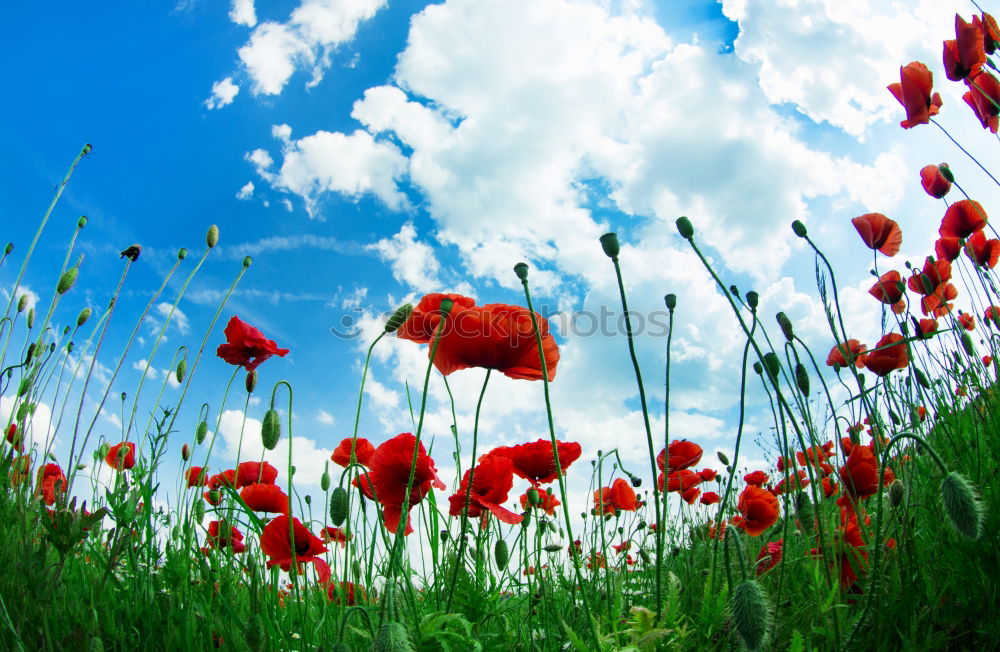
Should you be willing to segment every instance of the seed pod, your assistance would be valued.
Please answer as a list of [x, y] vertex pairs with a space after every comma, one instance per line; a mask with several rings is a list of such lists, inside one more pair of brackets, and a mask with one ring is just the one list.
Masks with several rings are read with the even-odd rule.
[[746, 302], [749, 307], [754, 310], [758, 307], [759, 303], [759, 294], [755, 291], [747, 291], [746, 298]]
[[77, 318], [77, 327], [82, 327], [89, 319], [92, 313], [91, 307], [82, 309]]
[[397, 308], [391, 316], [387, 320], [384, 326], [384, 331], [387, 333], [395, 332], [409, 317], [413, 310], [412, 304], [408, 303]]
[[672, 293], [668, 294], [664, 297], [666, 307], [671, 312], [675, 310], [677, 303], [677, 295]]
[[975, 352], [973, 342], [971, 336], [967, 332], [963, 332], [961, 336], [961, 340], [963, 348], [969, 356], [974, 356]]
[[330, 484], [331, 482], [329, 473], [326, 471], [324, 471], [321, 477], [321, 481], [320, 485], [322, 490], [325, 492], [329, 490]]
[[276, 410], [272, 408], [265, 413], [262, 423], [261, 439], [264, 447], [272, 451], [277, 445], [281, 435], [281, 430], [279, 416]]
[[620, 252], [620, 245], [616, 233], [611, 232], [603, 235], [599, 239], [604, 252], [609, 258], [616, 259]]
[[494, 549], [494, 557], [498, 569], [502, 571], [506, 569], [509, 561], [509, 550], [506, 542], [502, 539], [498, 539], [495, 544]]
[[753, 651], [761, 649], [764, 645], [767, 638], [770, 614], [766, 595], [762, 587], [754, 580], [745, 580], [734, 588], [731, 610], [731, 617], [734, 628], [747, 649]]
[[217, 225], [211, 225], [206, 234], [206, 243], [209, 249], [214, 248], [217, 244], [219, 236], [219, 230]]
[[304, 500], [306, 504], [307, 505], [311, 505], [311, 495], [308, 494], [304, 496]]
[[682, 216], [676, 220], [676, 226], [680, 235], [685, 239], [690, 240], [693, 238], [694, 232], [693, 226], [688, 218]]
[[536, 506], [541, 504], [540, 496], [538, 491], [535, 487], [530, 487], [526, 493], [527, 497], [527, 501], [529, 505]]
[[810, 388], [810, 383], [808, 374], [805, 366], [800, 363], [796, 363], [795, 370], [795, 376], [797, 387], [804, 396], [808, 396]]
[[20, 313], [24, 311], [27, 306], [29, 298], [27, 294], [22, 294], [18, 300], [17, 308], [17, 312]]
[[529, 266], [524, 262], [520, 262], [515, 265], [513, 269], [515, 273], [519, 280], [525, 281], [528, 277], [529, 270]]
[[202, 444], [207, 434], [208, 426], [207, 421], [201, 421], [198, 425], [196, 429], [196, 440], [198, 444]]
[[899, 507], [903, 502], [905, 495], [905, 487], [901, 479], [897, 478], [889, 485], [889, 493], [891, 505], [894, 507]]
[[183, 383], [186, 373], [186, 363], [185, 359], [181, 359], [178, 363], [176, 369], [176, 379], [178, 383]]
[[56, 290], [58, 295], [63, 295], [71, 289], [77, 280], [78, 272], [78, 267], [72, 267], [63, 273], [58, 282]]
[[531, 515], [530, 511], [522, 512], [522, 519], [521, 523], [522, 527], [527, 527], [530, 523], [531, 519]]
[[779, 312], [776, 316], [777, 321], [787, 342], [792, 342], [794, 338], [794, 332], [792, 324], [790, 320], [784, 312]]
[[764, 355], [763, 362], [768, 374], [776, 384], [778, 376], [780, 372], [780, 362], [777, 356], [774, 352], [769, 352]]
[[807, 230], [804, 224], [800, 220], [796, 220], [792, 222], [792, 229], [796, 236], [804, 239], [807, 235]]
[[408, 634], [404, 626], [397, 622], [390, 622], [381, 626], [378, 633], [375, 638], [372, 647], [372, 652], [413, 652], [414, 648], [411, 642]]
[[952, 525], [957, 532], [970, 539], [977, 539], [981, 532], [983, 515], [981, 505], [972, 486], [965, 477], [953, 471], [946, 476], [941, 486], [941, 496], [945, 511]]
[[330, 515], [332, 524], [337, 527], [341, 526], [347, 519], [349, 506], [349, 497], [345, 488], [337, 486], [332, 492], [330, 498]]
[[730, 463], [729, 459], [722, 451], [718, 451], [717, 456], [720, 462], [724, 465], [728, 467]]

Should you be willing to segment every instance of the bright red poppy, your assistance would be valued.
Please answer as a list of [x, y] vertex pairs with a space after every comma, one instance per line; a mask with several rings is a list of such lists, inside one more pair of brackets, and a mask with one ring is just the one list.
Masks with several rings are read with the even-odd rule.
[[[513, 463], [509, 458], [500, 456], [488, 456], [472, 470], [466, 470], [457, 493], [449, 497], [450, 506], [449, 515], [460, 516], [465, 507], [468, 493], [468, 516], [473, 518], [481, 516], [484, 509], [498, 518], [502, 523], [517, 524], [523, 520], [523, 516], [512, 512], [501, 506], [507, 499], [513, 484]], [[471, 492], [469, 482], [470, 474], [472, 478]]]
[[207, 541], [210, 548], [225, 550], [229, 550], [231, 548], [233, 553], [241, 553], [245, 551], [245, 545], [243, 541], [244, 536], [236, 527], [232, 527], [223, 521], [214, 520], [209, 523], [207, 530], [208, 534]]
[[695, 501], [701, 493], [701, 489], [697, 487], [691, 487], [681, 492], [682, 499], [690, 505], [693, 505]]
[[946, 260], [952, 262], [958, 258], [962, 250], [962, 239], [957, 237], [940, 237], [935, 243], [935, 254], [937, 258]]
[[822, 485], [825, 497], [830, 498], [835, 495], [839, 490], [839, 485], [832, 479], [828, 477], [824, 477], [822, 480]]
[[17, 423], [11, 423], [7, 429], [5, 436], [6, 439], [16, 450], [21, 451], [23, 450], [23, 443], [19, 434], [19, 429]]
[[[670, 473], [667, 477], [667, 492], [678, 492], [682, 493], [702, 482], [700, 475], [687, 469], [682, 469]], [[659, 488], [663, 490], [662, 482], [658, 482]], [[661, 472], [660, 476], [662, 479], [663, 475]]]
[[363, 586], [345, 581], [337, 583], [329, 583], [327, 589], [328, 599], [335, 604], [341, 604], [341, 597], [345, 606], [353, 606], [367, 601], [367, 595]]
[[251, 484], [242, 488], [240, 496], [250, 509], [254, 511], [288, 514], [289, 497], [277, 486], [272, 484]]
[[[878, 488], [878, 460], [873, 451], [867, 446], [853, 446], [844, 466], [840, 467], [839, 474], [844, 487], [845, 495], [848, 504], [852, 501], [861, 500], [875, 494]], [[888, 486], [895, 477], [890, 468], [886, 468], [883, 484]]]
[[433, 460], [428, 456], [422, 442], [417, 448], [417, 459], [410, 494], [405, 493], [410, 477], [416, 439], [411, 433], [403, 433], [377, 446], [369, 461], [371, 471], [363, 477], [362, 486], [367, 483], [374, 491], [374, 495], [383, 508], [384, 523], [388, 530], [395, 532], [405, 510], [406, 516], [405, 535], [413, 532], [409, 519], [409, 510], [421, 501], [433, 486], [441, 491], [446, 488], [437, 475]]
[[622, 478], [617, 478], [610, 487], [605, 487], [594, 492], [594, 500], [595, 510], [600, 511], [603, 504], [603, 513], [615, 513], [615, 511], [635, 511], [638, 507], [637, 496], [629, 483]]
[[761, 487], [769, 481], [769, 476], [759, 469], [744, 476], [744, 481], [747, 485], [751, 485]]
[[1000, 45], [1000, 27], [993, 16], [983, 11], [981, 18], [977, 16], [973, 16], [973, 23], [978, 23], [983, 31], [984, 43], [984, 51], [988, 54], [992, 54], [996, 51], [998, 43]]
[[792, 491], [805, 489], [810, 484], [807, 471], [799, 469], [796, 474], [792, 474], [785, 478], [781, 479], [778, 483], [773, 492], [776, 495], [782, 495], [789, 487]]
[[927, 319], [922, 319], [917, 322], [918, 330], [918, 335], [923, 339], [929, 339], [938, 330], [938, 323], [936, 319], [932, 319], [926, 318]]
[[938, 165], [927, 165], [920, 170], [921, 185], [926, 193], [932, 197], [939, 199], [944, 197], [950, 190], [952, 183], [942, 170], [948, 171], [948, 166], [945, 162]]
[[666, 449], [661, 450], [656, 459], [657, 464], [661, 471], [669, 473], [683, 469], [687, 469], [695, 465], [700, 461], [704, 450], [697, 444], [685, 439], [674, 440], [669, 443], [669, 454]]
[[719, 474], [713, 469], [707, 468], [699, 472], [699, 475], [704, 482], [709, 482], [715, 480]]
[[214, 475], [209, 478], [208, 485], [210, 489], [218, 489], [219, 487], [226, 486], [233, 488], [235, 488], [236, 476], [236, 469], [229, 469]]
[[996, 326], [1000, 329], [1000, 307], [996, 306], [989, 306], [984, 310], [983, 321], [989, 326]]
[[781, 561], [783, 553], [783, 538], [773, 542], [767, 542], [761, 549], [756, 559], [756, 573], [758, 577], [777, 566]]
[[986, 355], [987, 356], [983, 356], [982, 360], [983, 364], [987, 367], [991, 365], [993, 360], [992, 356]]
[[317, 555], [328, 551], [320, 539], [314, 535], [296, 518], [289, 519], [287, 515], [281, 514], [270, 521], [264, 528], [260, 536], [260, 547], [263, 553], [270, 558], [267, 562], [267, 567], [279, 566], [286, 571], [290, 570], [292, 562], [293, 552], [296, 561], [300, 564], [317, 560], [322, 561]]
[[[555, 508], [562, 504], [556, 497], [554, 493], [550, 493], [546, 491], [538, 491], [540, 504], [534, 506], [550, 515], [554, 515]], [[528, 495], [525, 493], [520, 496], [519, 501], [524, 510], [528, 510]]]
[[717, 492], [706, 492], [701, 495], [700, 503], [704, 505], [709, 505], [716, 504], [721, 501], [721, 498]]
[[218, 347], [217, 352], [218, 357], [231, 364], [243, 366], [250, 372], [273, 355], [285, 356], [290, 350], [277, 348], [275, 341], [266, 338], [261, 331], [233, 316], [228, 323], [224, 331], [227, 341]]
[[749, 485], [743, 491], [740, 496], [737, 507], [741, 515], [732, 518], [733, 524], [747, 532], [751, 536], [759, 536], [777, 521], [779, 512], [779, 505], [777, 497], [770, 492], [757, 486]]
[[883, 336], [876, 345], [875, 349], [868, 353], [867, 366], [869, 370], [878, 375], [884, 377], [894, 370], [904, 368], [909, 364], [905, 339], [902, 335], [895, 333], [890, 333]]
[[207, 467], [192, 466], [185, 472], [187, 487], [189, 488], [205, 486], [208, 482]]
[[[553, 482], [557, 477], [557, 469], [551, 441], [541, 439], [537, 441], [508, 447], [504, 446], [498, 447], [481, 457], [480, 461], [492, 456], [500, 456], [509, 458], [513, 464], [512, 469], [514, 474], [531, 482], [533, 486]], [[565, 473], [566, 469], [582, 455], [582, 448], [580, 444], [575, 442], [563, 442], [557, 441], [557, 449], [561, 471]]]
[[119, 471], [126, 470], [133, 468], [135, 464], [135, 455], [136, 445], [132, 442], [122, 442], [111, 446], [105, 458], [106, 463], [113, 468]]
[[849, 356], [856, 368], [864, 368], [865, 364], [867, 346], [854, 339], [849, 339], [847, 342], [838, 344], [831, 348], [826, 361], [827, 366], [843, 368], [849, 366], [847, 359]]
[[354, 537], [344, 532], [341, 528], [335, 527], [325, 527], [320, 532], [320, 537], [324, 543], [338, 543], [341, 548], [345, 548], [348, 541]]
[[966, 330], [971, 331], [975, 329], [975, 320], [974, 316], [968, 313], [961, 313], [958, 317], [958, 321], [962, 327]]
[[905, 311], [905, 304], [902, 300], [905, 286], [899, 272], [895, 270], [891, 270], [881, 276], [878, 280], [869, 290], [869, 294], [881, 302], [891, 306], [894, 313], [899, 314]]
[[350, 437], [342, 440], [341, 442], [333, 452], [330, 459], [337, 464], [345, 468], [350, 464], [352, 445], [354, 448], [355, 460], [363, 466], [368, 466], [371, 456], [375, 452], [375, 447], [365, 438], [359, 438], [355, 439]]
[[972, 23], [968, 23], [956, 13], [955, 20], [955, 29], [956, 39], [944, 41], [943, 54], [943, 62], [947, 78], [952, 81], [961, 81], [970, 75], [974, 71], [986, 63], [982, 23], [975, 17]]
[[920, 124], [927, 124], [932, 116], [936, 115], [942, 103], [939, 93], [932, 93], [933, 76], [925, 64], [915, 61], [900, 68], [900, 82], [890, 84], [887, 88], [905, 109], [906, 119], [900, 122], [901, 127], [908, 129]]
[[235, 488], [241, 488], [253, 484], [274, 484], [278, 474], [278, 470], [268, 462], [259, 462], [249, 461], [238, 464], [235, 482]]
[[431, 293], [424, 296], [397, 331], [398, 337], [419, 343], [430, 343], [434, 338], [440, 324], [441, 317], [440, 306], [443, 299], [450, 299], [453, 303], [452, 314], [475, 306], [475, 299], [456, 294]]
[[994, 268], [1000, 258], [1000, 240], [996, 239], [987, 239], [983, 231], [977, 231], [968, 238], [965, 247], [965, 252], [967, 256], [975, 265], [990, 268]]
[[902, 232], [897, 223], [880, 213], [868, 213], [852, 219], [852, 222], [866, 246], [873, 250], [877, 250], [888, 256], [892, 256], [899, 252], [902, 241]]
[[967, 238], [974, 233], [981, 230], [986, 226], [988, 218], [986, 213], [979, 202], [967, 199], [963, 199], [955, 202], [948, 207], [939, 228], [939, 235], [963, 238]]
[[59, 465], [54, 463], [46, 463], [42, 469], [41, 474], [39, 490], [45, 504], [50, 506], [54, 505], [59, 494], [65, 491], [67, 483], [67, 479], [63, 471]]

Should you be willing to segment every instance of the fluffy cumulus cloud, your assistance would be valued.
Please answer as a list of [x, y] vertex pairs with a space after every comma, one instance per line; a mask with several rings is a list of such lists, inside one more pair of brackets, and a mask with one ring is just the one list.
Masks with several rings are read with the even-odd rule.
[[279, 95], [297, 70], [306, 68], [311, 74], [309, 85], [319, 84], [331, 64], [331, 56], [337, 48], [353, 39], [360, 24], [372, 17], [386, 4], [386, 0], [302, 0], [286, 22], [265, 21], [258, 26], [252, 0], [234, 0], [230, 16], [234, 22], [255, 27], [247, 43], [237, 51], [243, 68], [252, 81], [253, 94]]
[[231, 77], [226, 78], [213, 84], [212, 89], [212, 95], [204, 102], [209, 109], [219, 109], [232, 103], [239, 91], [239, 86], [234, 83]]
[[441, 290], [438, 278], [440, 266], [433, 248], [430, 244], [417, 241], [417, 232], [412, 223], [406, 223], [396, 235], [380, 240], [371, 247], [381, 259], [391, 263], [393, 274], [397, 281], [410, 287], [416, 291], [427, 292]]
[[255, 187], [252, 181], [248, 181], [244, 186], [242, 186], [235, 196], [238, 199], [242, 200], [246, 200], [250, 199], [253, 195]]

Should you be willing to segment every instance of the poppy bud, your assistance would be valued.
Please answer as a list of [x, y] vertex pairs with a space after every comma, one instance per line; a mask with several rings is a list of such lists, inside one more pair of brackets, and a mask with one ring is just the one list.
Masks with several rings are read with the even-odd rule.
[[530, 519], [531, 513], [530, 511], [525, 511], [521, 513], [522, 519], [521, 523], [522, 527], [526, 527], [529, 525], [531, 518]]
[[92, 151], [92, 145], [88, 143], [86, 144], [85, 144], [81, 151], [81, 155], [87, 155], [91, 153]]
[[546, 526], [547, 526], [550, 532], [554, 533], [554, 534], [558, 532], [558, 529], [556, 524], [554, 520], [547, 520], [546, 522]]
[[895, 426], [900, 426], [900, 421], [898, 415], [891, 409], [887, 411], [890, 419]]
[[77, 228], [80, 229], [84, 228], [87, 224], [89, 219], [85, 216], [81, 216], [78, 220]]
[[971, 539], [977, 539], [980, 535], [983, 515], [981, 505], [977, 499], [975, 491], [967, 479], [963, 476], [953, 471], [946, 476], [941, 486], [941, 495], [946, 514], [957, 532]]
[[20, 382], [17, 393], [17, 397], [22, 397], [27, 393], [29, 389], [31, 384], [30, 377], [24, 377]]
[[198, 444], [202, 444], [206, 436], [207, 432], [208, 426], [206, 421], [201, 421], [198, 425], [196, 429], [196, 440]]
[[372, 652], [407, 652], [414, 649], [407, 632], [404, 626], [397, 622], [390, 622], [381, 626], [378, 633], [375, 638], [372, 647]]
[[495, 544], [494, 549], [494, 556], [497, 567], [502, 571], [506, 569], [509, 561], [509, 550], [506, 542], [502, 539], [498, 539]]
[[527, 279], [528, 275], [529, 268], [527, 264], [523, 262], [520, 262], [515, 265], [513, 269], [516, 275], [520, 280], [524, 281]]
[[187, 249], [182, 247], [178, 251], [177, 256], [178, 260], [183, 260], [186, 258], [188, 251]]
[[63, 273], [58, 282], [56, 290], [58, 295], [63, 295], [71, 289], [77, 280], [78, 271], [78, 267], [73, 267]]
[[913, 370], [919, 384], [925, 389], [930, 389], [931, 386], [927, 378], [923, 372], [917, 367], [913, 367]]
[[304, 500], [306, 504], [307, 505], [311, 505], [311, 495], [308, 494], [304, 496]]
[[541, 502], [538, 490], [533, 487], [527, 490], [527, 501], [529, 505], [535, 506], [540, 505]]
[[141, 246], [137, 244], [133, 244], [124, 250], [120, 252], [120, 258], [128, 258], [132, 262], [136, 262], [141, 252]]
[[794, 220], [791, 225], [792, 229], [796, 236], [803, 238], [807, 237], [807, 231], [806, 227], [802, 222], [798, 220]]
[[289, 475], [290, 477], [294, 475], [295, 474], [297, 469], [295, 465], [291, 465], [289, 468]]
[[634, 488], [640, 488], [642, 481], [640, 477], [630, 474], [628, 474], [629, 479], [631, 484]]
[[26, 365], [30, 363], [35, 353], [35, 349], [36, 345], [35, 343], [31, 343], [28, 347], [25, 354], [24, 363]]
[[104, 441], [98, 448], [96, 452], [100, 459], [106, 458], [110, 450], [110, 444]]
[[752, 367], [754, 371], [757, 375], [762, 375], [763, 371], [763, 369], [762, 365], [758, 362], [754, 362]]
[[671, 293], [664, 296], [666, 306], [670, 312], [676, 309], [677, 302], [677, 296]]
[[620, 245], [616, 233], [611, 232], [603, 235], [599, 239], [604, 252], [609, 258], [616, 259], [620, 252]]
[[747, 304], [752, 310], [756, 309], [759, 303], [759, 294], [755, 291], [748, 291], [746, 295], [746, 300]]
[[5, 255], [9, 255], [13, 250], [15, 245], [11, 242], [9, 242], [6, 246], [4, 252]]
[[721, 451], [717, 451], [717, 457], [722, 464], [728, 467], [730, 463], [728, 457]]
[[543, 546], [543, 550], [547, 552], [552, 553], [558, 552], [562, 549], [563, 545], [556, 543], [551, 543]]
[[967, 332], [966, 333], [962, 333], [961, 338], [962, 345], [966, 353], [970, 356], [974, 356], [975, 354], [974, 346], [971, 338]]
[[787, 342], [792, 342], [794, 338], [794, 333], [791, 321], [784, 312], [779, 312], [776, 316], [777, 321]]
[[814, 511], [813, 506], [808, 496], [805, 492], [800, 491], [795, 494], [796, 515], [801, 523], [801, 528], [811, 533], [814, 523]]
[[250, 256], [246, 256], [243, 258], [242, 265], [244, 269], [246, 269], [250, 267], [252, 263], [252, 259]]
[[439, 539], [440, 537], [441, 542], [447, 542], [451, 533], [447, 530], [441, 530], [439, 534]]
[[181, 452], [182, 460], [186, 462], [190, 459], [190, 449], [188, 444], [183, 444]]
[[82, 310], [79, 314], [76, 322], [78, 327], [82, 327], [89, 319], [92, 313], [92, 311], [89, 307]]
[[258, 652], [265, 649], [266, 635], [261, 619], [258, 614], [253, 614], [245, 632], [245, 636], [248, 647], [254, 652]]
[[322, 475], [320, 484], [321, 488], [324, 492], [328, 491], [331, 483], [330, 476], [328, 472], [324, 471]]
[[693, 225], [687, 217], [682, 216], [676, 220], [676, 226], [680, 235], [685, 239], [690, 240], [693, 238], [694, 232]]
[[219, 230], [217, 225], [211, 225], [206, 234], [206, 244], [210, 249], [215, 247], [218, 241], [219, 235]]
[[795, 370], [794, 368], [797, 387], [804, 396], [808, 396], [810, 388], [810, 382], [806, 368], [800, 363], [796, 363]]
[[384, 330], [387, 333], [395, 332], [409, 317], [413, 310], [412, 304], [408, 303], [398, 307], [385, 323]]
[[20, 313], [24, 311], [27, 306], [28, 302], [28, 298], [29, 298], [27, 294], [22, 294], [18, 300], [17, 308], [17, 312]]
[[248, 394], [253, 392], [256, 386], [257, 382], [257, 373], [255, 369], [248, 371], [245, 380], [245, 388]]
[[734, 283], [734, 285], [730, 285], [729, 290], [732, 295], [739, 298], [740, 292], [738, 288]]
[[890, 502], [893, 507], [899, 507], [903, 502], [905, 495], [905, 488], [903, 482], [898, 477], [889, 485], [889, 490]]
[[777, 356], [774, 352], [769, 352], [764, 355], [763, 362], [769, 375], [775, 383], [776, 381], [781, 369], [779, 360]]
[[95, 635], [90, 640], [90, 644], [87, 652], [104, 652], [105, 647], [101, 638]]
[[183, 358], [178, 362], [175, 373], [177, 382], [182, 383], [185, 377], [186, 373], [186, 362]]
[[217, 489], [212, 489], [207, 492], [207, 497], [210, 502], [214, 505], [218, 504], [221, 499], [221, 492]]
[[337, 486], [331, 494], [330, 501], [330, 515], [332, 524], [337, 527], [341, 526], [346, 520], [348, 515], [349, 501], [349, 497], [345, 488]]
[[26, 322], [27, 326], [29, 329], [33, 328], [34, 323], [35, 319], [35, 312], [34, 307], [28, 310]]
[[769, 608], [766, 596], [762, 587], [755, 580], [745, 580], [734, 588], [731, 610], [732, 622], [737, 633], [747, 649], [753, 651], [761, 649], [764, 645], [767, 636], [769, 624]]
[[266, 449], [273, 450], [277, 445], [281, 435], [281, 430], [278, 412], [272, 408], [265, 413], [262, 423], [261, 440]]

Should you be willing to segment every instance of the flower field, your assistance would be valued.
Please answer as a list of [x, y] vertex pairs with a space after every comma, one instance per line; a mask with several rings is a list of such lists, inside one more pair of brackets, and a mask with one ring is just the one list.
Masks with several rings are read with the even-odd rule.
[[[355, 417], [325, 463], [319, 494], [296, 487], [294, 377], [277, 381], [268, 369], [291, 352], [227, 305], [254, 262], [245, 257], [203, 333], [164, 336], [190, 282], [227, 234], [211, 226], [200, 251], [179, 250], [143, 311], [116, 310], [130, 289], [129, 272], [144, 262], [142, 246], [120, 243], [121, 276], [112, 295], [89, 302], [76, 285], [84, 273], [76, 243], [88, 219], [60, 225], [55, 209], [78, 167], [92, 164], [95, 148], [87, 144], [72, 162], [30, 242], [7, 244], [0, 262], [15, 280], [0, 323], [0, 394], [7, 407], [0, 450], [0, 648], [7, 650], [552, 650], [984, 650], [1000, 648], [1000, 481], [1000, 277], [1000, 239], [987, 214], [998, 209], [967, 195], [947, 164], [927, 164], [916, 181], [940, 210], [939, 238], [917, 265], [901, 260], [901, 225], [877, 211], [842, 220], [858, 250], [870, 250], [873, 279], [865, 299], [881, 309], [881, 337], [861, 342], [842, 307], [836, 267], [802, 220], [789, 225], [816, 272], [815, 302], [822, 305], [829, 333], [822, 350], [810, 350], [779, 303], [731, 284], [702, 247], [697, 216], [676, 219], [676, 238], [695, 255], [731, 309], [731, 328], [742, 337], [742, 355], [720, 372], [740, 379], [739, 419], [718, 453], [669, 422], [654, 428], [653, 403], [669, 416], [675, 329], [698, 320], [697, 308], [665, 294], [669, 325], [663, 366], [638, 354], [628, 298], [629, 244], [610, 232], [594, 241], [618, 290], [625, 328], [617, 343], [631, 362], [644, 429], [615, 434], [595, 457], [565, 433], [549, 391], [564, 378], [558, 333], [531, 301], [536, 269], [512, 259], [510, 273], [524, 292], [520, 304], [483, 303], [460, 292], [431, 292], [390, 312], [359, 367], [356, 396], [335, 396]], [[1000, 32], [994, 17], [981, 11], [968, 20], [956, 15], [955, 38], [942, 43], [947, 82], [965, 85], [965, 107], [945, 106], [925, 63], [909, 62], [887, 89], [902, 107], [902, 129], [941, 129], [939, 114], [979, 121], [985, 138], [995, 139], [1000, 125], [1000, 74], [995, 64]], [[372, 357], [393, 338], [427, 354], [422, 386], [408, 387], [410, 432], [361, 433]], [[490, 390], [498, 375], [532, 387], [548, 428], [502, 446], [480, 427], [483, 405], [506, 398]], [[37, 246], [59, 230], [72, 235], [54, 285], [34, 306], [19, 290]], [[477, 403], [454, 405], [450, 432], [434, 432], [426, 417], [430, 382], [466, 382], [476, 377]], [[213, 456], [228, 401], [242, 404], [244, 425], [253, 399], [266, 409], [259, 428], [242, 428], [234, 464], [222, 469]], [[156, 309], [151, 348], [138, 383], [122, 392], [119, 373]], [[191, 381], [206, 367], [225, 370], [229, 383], [206, 394]], [[757, 436], [776, 452], [767, 470], [745, 468]], [[103, 408], [120, 410], [121, 434], [94, 428]], [[760, 401], [771, 421], [753, 431], [747, 421], [751, 396]], [[642, 465], [623, 462], [626, 447], [642, 450]], [[475, 415], [462, 440], [456, 411]], [[159, 352], [160, 378], [145, 370]], [[1000, 184], [975, 158], [975, 171]], [[947, 155], [968, 154], [956, 141]]]

